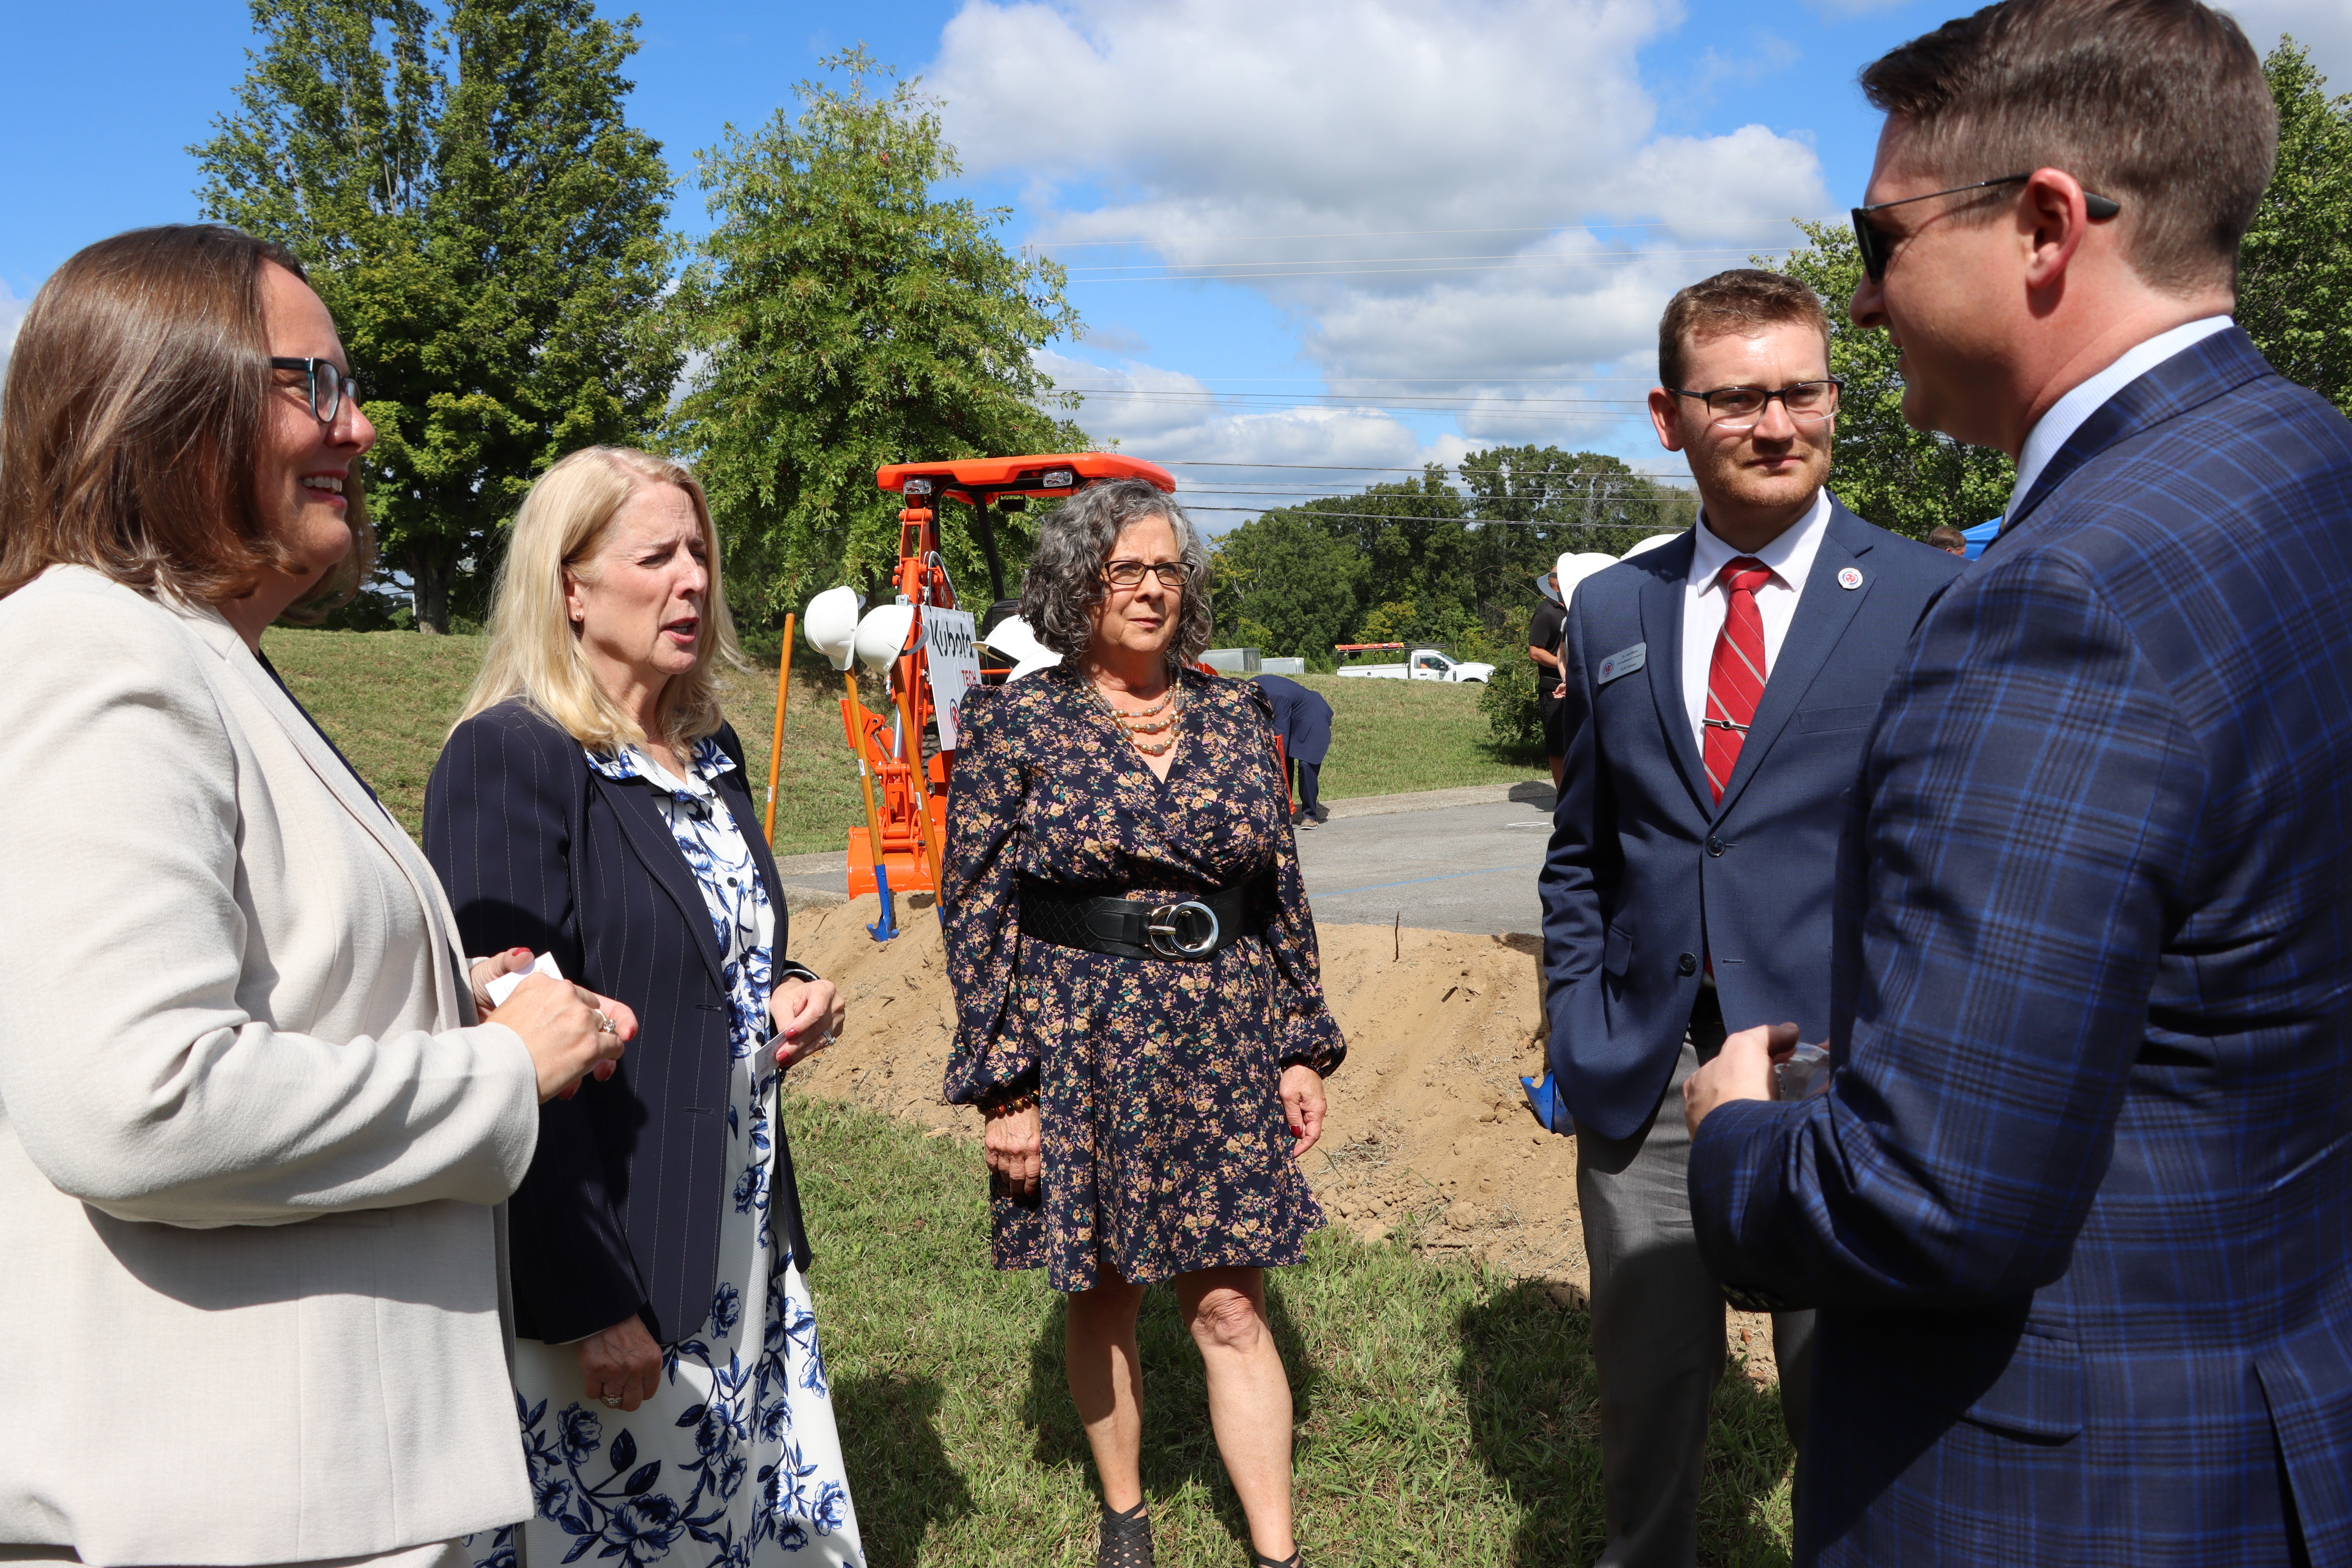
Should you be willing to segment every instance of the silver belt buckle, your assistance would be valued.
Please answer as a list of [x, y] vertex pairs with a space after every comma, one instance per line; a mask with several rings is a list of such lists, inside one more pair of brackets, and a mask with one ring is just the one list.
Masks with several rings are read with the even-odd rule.
[[[1167, 957], [1200, 957], [1216, 950], [1222, 929], [1214, 910], [1197, 900], [1185, 900], [1154, 907], [1147, 916], [1147, 942], [1154, 952]], [[1197, 943], [1186, 943], [1176, 923], [1188, 913], [1196, 912], [1208, 922], [1208, 935]]]

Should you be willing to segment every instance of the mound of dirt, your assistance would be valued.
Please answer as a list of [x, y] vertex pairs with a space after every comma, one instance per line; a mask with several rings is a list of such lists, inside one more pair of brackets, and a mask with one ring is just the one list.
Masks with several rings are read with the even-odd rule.
[[[1549, 1280], [1563, 1302], [1582, 1301], [1588, 1275], [1575, 1193], [1573, 1140], [1545, 1132], [1531, 1117], [1517, 1079], [1544, 1070], [1538, 938], [1525, 933], [1496, 937], [1374, 926], [1318, 926], [1324, 987], [1350, 1048], [1347, 1063], [1327, 1081], [1329, 1117], [1321, 1141], [1302, 1163], [1326, 1215], [1366, 1239], [1392, 1235], [1426, 1255], [1476, 1257], [1517, 1276]], [[877, 945], [864, 928], [878, 912], [872, 897], [793, 912], [793, 956], [836, 982], [847, 1003], [849, 1022], [841, 1043], [791, 1073], [793, 1091], [856, 1101], [923, 1124], [940, 1136], [979, 1137], [978, 1113], [945, 1103], [940, 1090], [953, 1026], [940, 924], [931, 910], [901, 908], [902, 935]], [[1759, 1382], [1773, 1381], [1769, 1319], [1732, 1313], [1731, 1348]]]

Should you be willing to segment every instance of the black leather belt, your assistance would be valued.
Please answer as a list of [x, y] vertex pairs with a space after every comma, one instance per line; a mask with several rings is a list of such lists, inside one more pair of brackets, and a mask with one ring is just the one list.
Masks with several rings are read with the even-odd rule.
[[1204, 962], [1244, 937], [1261, 934], [1264, 923], [1257, 914], [1262, 879], [1192, 899], [1158, 902], [1112, 896], [1072, 894], [1048, 884], [1024, 879], [1020, 886], [1020, 926], [1024, 934], [1050, 943], [1118, 957]]

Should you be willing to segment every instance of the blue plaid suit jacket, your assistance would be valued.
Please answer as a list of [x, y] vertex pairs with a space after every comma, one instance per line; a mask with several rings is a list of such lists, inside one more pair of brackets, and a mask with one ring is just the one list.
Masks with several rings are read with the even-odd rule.
[[1693, 1147], [1690, 1188], [1701, 1247], [1726, 1283], [1758, 1299], [1821, 1309], [1798, 1557], [1803, 1562], [2200, 1564], [2352, 1562], [2352, 1060], [2347, 1060], [2347, 779], [2352, 779], [2352, 426], [2316, 396], [2284, 382], [2235, 329], [2204, 340], [2125, 387], [2065, 445], [1982, 562], [1929, 606], [1869, 740], [1841, 860], [1830, 1094], [1795, 1106], [1741, 1101], [1715, 1110]]

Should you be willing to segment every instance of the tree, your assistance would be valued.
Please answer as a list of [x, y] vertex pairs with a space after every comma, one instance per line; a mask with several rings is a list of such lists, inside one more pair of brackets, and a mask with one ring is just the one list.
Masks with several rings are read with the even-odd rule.
[[2264, 60], [2264, 70], [2281, 119], [2277, 169], [2241, 247], [2238, 320], [2274, 368], [2285, 376], [2321, 394], [2352, 416], [2352, 93], [2330, 100], [2304, 47], [2284, 36]]
[[583, 0], [252, 0], [253, 26], [268, 39], [237, 92], [240, 112], [216, 120], [214, 139], [193, 149], [207, 179], [199, 195], [207, 214], [285, 244], [301, 258], [341, 330], [380, 441], [368, 461], [371, 504], [388, 566], [409, 575], [418, 629], [446, 632], [453, 605], [479, 608], [504, 521], [538, 473], [565, 452], [599, 442], [643, 444], [656, 427], [680, 362], [660, 336], [656, 307], [677, 251], [664, 230], [670, 183], [656, 142], [625, 123], [623, 64], [635, 50], [634, 16], [607, 23]]
[[1811, 244], [1775, 262], [1759, 257], [1751, 259], [1804, 281], [1822, 298], [1830, 319], [1830, 374], [1843, 383], [1828, 488], [1860, 517], [1892, 531], [1922, 539], [1935, 526], [1970, 527], [2002, 514], [2014, 479], [2014, 464], [1995, 449], [1962, 445], [1939, 433], [1916, 430], [1903, 417], [1897, 352], [1884, 330], [1855, 327], [1845, 310], [1864, 275], [1853, 234], [1842, 226], [1797, 221]]
[[[877, 98], [866, 87], [878, 67], [861, 47], [822, 62], [848, 75], [847, 91], [803, 81], [797, 121], [781, 111], [755, 136], [727, 128], [722, 143], [698, 160], [714, 226], [678, 294], [686, 341], [707, 360], [675, 416], [674, 439], [694, 455], [724, 532], [747, 608], [773, 612], [844, 576], [870, 583], [898, 557], [898, 499], [875, 489], [874, 470], [891, 462], [1084, 448], [1084, 433], [1040, 409], [1055, 402], [1033, 351], [1079, 326], [1056, 264], [1012, 256], [994, 235], [1011, 211], [934, 198], [933, 185], [961, 172], [930, 100], [909, 79]], [[942, 528], [943, 552], [955, 574], [984, 574], [996, 598], [1034, 540], [1028, 517], [1001, 515], [985, 533]]]
[[1307, 514], [1287, 510], [1269, 512], [1224, 534], [1213, 551], [1212, 587], [1220, 642], [1323, 659], [1335, 643], [1347, 640], [1360, 621], [1360, 594], [1368, 568], [1361, 555]]

